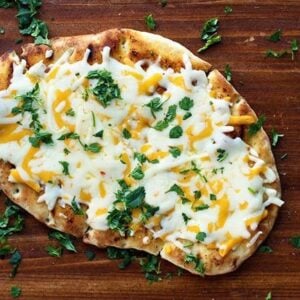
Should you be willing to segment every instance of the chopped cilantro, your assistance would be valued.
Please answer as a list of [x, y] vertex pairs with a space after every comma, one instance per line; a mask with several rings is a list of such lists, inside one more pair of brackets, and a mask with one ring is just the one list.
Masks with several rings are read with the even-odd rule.
[[155, 97], [157, 98], [154, 98], [147, 104], [145, 106], [150, 108], [151, 113], [154, 119], [156, 119], [155, 112], [157, 112], [163, 109], [162, 108], [162, 107], [164, 103], [163, 103], [159, 97]]
[[44, 44], [49, 45], [50, 41], [48, 39], [48, 28], [46, 23], [36, 18], [37, 13], [38, 15], [38, 10], [42, 4], [42, 1], [31, 0], [29, 1], [20, 1], [2, 0], [0, 3], [0, 7], [4, 8], [8, 8], [15, 7], [18, 9], [18, 13], [16, 16], [18, 20], [20, 33], [26, 35], [30, 35], [35, 38], [35, 44]]
[[125, 128], [122, 130], [122, 136], [126, 139], [130, 139], [132, 136], [130, 132]]
[[62, 165], [63, 169], [62, 171], [64, 175], [70, 175], [69, 170], [69, 163], [65, 161], [60, 161], [58, 162]]
[[217, 151], [218, 155], [217, 156], [217, 161], [219, 162], [223, 162], [228, 156], [228, 152], [224, 149], [218, 148]]
[[232, 13], [233, 10], [232, 7], [228, 6], [225, 6], [224, 9], [224, 13], [228, 15], [228, 14]]
[[37, 148], [39, 147], [41, 143], [49, 144], [53, 144], [52, 135], [51, 133], [47, 132], [42, 132], [40, 131], [35, 133], [35, 136], [31, 137], [29, 137], [29, 141], [33, 147]]
[[273, 251], [271, 247], [266, 245], [261, 245], [259, 248], [259, 252], [264, 253], [272, 253]]
[[273, 127], [271, 131], [272, 146], [275, 147], [277, 144], [280, 138], [281, 138], [285, 135], [281, 134], [279, 134]]
[[185, 224], [187, 224], [189, 220], [191, 220], [190, 216], [189, 218], [185, 213], [182, 213], [182, 216]]
[[103, 136], [104, 130], [101, 130], [99, 131], [92, 136], [96, 137], [103, 138]]
[[130, 175], [131, 175], [131, 177], [137, 180], [140, 180], [144, 178], [144, 173], [141, 167], [141, 165], [138, 166], [132, 171]]
[[66, 113], [67, 117], [68, 116], [74, 117], [75, 116], [75, 112], [71, 107]]
[[118, 85], [114, 80], [112, 77], [112, 73], [104, 69], [101, 70], [98, 70], [90, 71], [87, 76], [88, 79], [96, 79], [97, 81], [95, 87], [91, 89], [91, 91], [99, 102], [103, 105], [104, 108], [108, 106], [111, 102], [112, 100], [117, 99], [121, 99], [121, 91]]
[[178, 124], [177, 126], [173, 127], [170, 131], [169, 133], [169, 137], [175, 139], [173, 138], [178, 138], [182, 136], [183, 132], [182, 126], [181, 128]]
[[201, 38], [205, 43], [205, 45], [199, 49], [198, 48], [198, 52], [201, 52], [206, 50], [211, 46], [221, 41], [221, 36], [219, 35], [217, 35], [217, 30], [219, 26], [219, 23], [218, 18], [212, 18], [205, 22], [205, 23], [202, 29]]
[[96, 255], [97, 254], [93, 251], [89, 249], [85, 251], [85, 255], [89, 262], [90, 261], [91, 261], [95, 259]]
[[61, 256], [63, 252], [63, 248], [61, 247], [56, 247], [49, 245], [45, 247], [45, 249], [50, 256], [55, 257], [61, 257]]
[[169, 123], [174, 120], [176, 116], [177, 106], [175, 105], [170, 105], [168, 108], [168, 110], [165, 117], [165, 120]]
[[213, 201], [217, 200], [217, 198], [215, 194], [210, 194], [210, 200]]
[[20, 288], [16, 286], [12, 286], [10, 292], [10, 293], [12, 297], [12, 298], [16, 298], [20, 297], [22, 292], [21, 288]]
[[175, 185], [172, 185], [168, 191], [166, 191], [166, 193], [173, 192], [174, 192], [178, 195], [180, 196], [184, 196], [184, 193], [182, 189], [177, 184], [173, 184]]
[[158, 121], [153, 128], [159, 131], [161, 131], [166, 128], [168, 127], [169, 123], [169, 122], [165, 120], [160, 120], [162, 121]]
[[175, 158], [179, 157], [181, 155], [181, 151], [179, 147], [171, 146], [170, 145], [169, 150], [170, 154]]
[[148, 160], [145, 154], [136, 152], [134, 152], [134, 159], [136, 159], [142, 164], [146, 162]]
[[264, 124], [266, 119], [264, 115], [260, 115], [262, 116], [259, 116], [257, 122], [253, 124], [250, 125], [248, 131], [248, 135], [251, 136], [255, 135], [262, 127]]
[[83, 216], [85, 214], [80, 205], [76, 200], [75, 196], [74, 196], [71, 202], [71, 206], [73, 211], [75, 215], [79, 215]]
[[182, 98], [179, 102], [179, 107], [182, 109], [187, 111], [191, 109], [194, 105], [194, 100], [188, 97], [186, 97]]
[[150, 15], [145, 16], [144, 21], [145, 19], [145, 23], [148, 29], [151, 30], [155, 30], [157, 26], [156, 22], [152, 14], [148, 14]]
[[0, 34], [4, 34], [5, 32], [5, 31], [4, 27], [1, 27], [0, 25]]
[[276, 42], [280, 41], [282, 36], [282, 32], [281, 29], [279, 29], [277, 30], [269, 36], [267, 38], [269, 41]]
[[231, 68], [229, 64], [226, 64], [224, 72], [225, 74], [225, 76], [228, 82], [230, 82], [232, 79], [232, 73]]
[[112, 260], [121, 259], [123, 259], [123, 261], [119, 263], [119, 267], [120, 269], [124, 269], [130, 265], [135, 258], [136, 256], [136, 251], [131, 249], [120, 249], [112, 247], [108, 247], [107, 250], [107, 257]]
[[296, 235], [292, 237], [291, 236], [290, 240], [289, 240], [293, 247], [294, 246], [296, 248], [300, 249], [300, 235]]
[[202, 276], [204, 276], [205, 271], [205, 267], [203, 261], [197, 257], [192, 254], [186, 254], [184, 261], [184, 262], [188, 264], [193, 263], [195, 266], [195, 270]]
[[204, 241], [207, 236], [208, 235], [204, 232], [198, 232], [196, 236], [196, 239], [199, 241]]
[[156, 282], [162, 280], [160, 276], [159, 276], [161, 272], [160, 269], [160, 260], [158, 256], [154, 256], [154, 255], [149, 254], [146, 256], [147, 257], [140, 260], [140, 264], [144, 273], [145, 273], [145, 278], [151, 282]]
[[54, 231], [50, 232], [49, 235], [48, 235], [50, 239], [56, 239], [61, 245], [62, 246], [66, 249], [72, 252], [77, 252], [77, 251], [71, 239], [70, 235], [57, 231]]

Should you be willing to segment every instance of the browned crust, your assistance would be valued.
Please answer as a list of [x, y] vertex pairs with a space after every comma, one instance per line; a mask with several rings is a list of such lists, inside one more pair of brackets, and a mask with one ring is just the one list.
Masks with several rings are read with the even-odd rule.
[[[106, 45], [110, 47], [112, 56], [123, 63], [130, 64], [142, 59], [148, 59], [154, 62], [159, 56], [162, 68], [172, 68], [178, 71], [183, 66], [182, 55], [188, 55], [191, 60], [193, 68], [208, 72], [211, 68], [210, 64], [195, 56], [184, 47], [170, 40], [152, 34], [126, 29], [113, 29], [98, 34], [58, 38], [52, 40], [53, 57], [45, 58], [45, 52], [51, 48], [44, 45], [37, 46], [32, 44], [23, 45], [21, 57], [25, 59], [29, 67], [41, 60], [47, 65], [55, 62], [66, 50], [73, 48], [73, 52], [70, 58], [70, 62], [80, 60], [88, 47], [91, 51], [89, 58], [89, 63], [102, 62], [101, 51]], [[156, 254], [161, 251], [163, 244], [161, 240], [154, 240], [149, 232], [145, 229], [141, 230], [133, 237], [122, 237], [116, 232], [109, 230], [104, 232], [90, 229], [86, 231], [85, 221], [83, 217], [75, 216], [71, 208], [67, 206], [63, 209], [58, 203], [51, 214], [44, 203], [37, 203], [38, 194], [23, 184], [15, 184], [8, 182], [8, 175], [12, 165], [0, 161], [0, 187], [12, 201], [21, 206], [42, 222], [50, 227], [79, 236], [84, 236], [84, 241], [100, 247], [113, 246], [123, 248], [134, 248]], [[248, 257], [252, 254], [269, 233], [274, 223], [278, 210], [277, 206], [271, 205], [268, 209], [269, 215], [259, 226], [257, 230], [264, 232], [250, 248], [246, 247], [247, 241], [242, 242], [240, 246], [223, 258], [214, 250], [209, 250], [203, 245], [198, 245], [194, 249], [205, 263], [207, 275], [212, 275], [226, 273], [234, 270]], [[256, 115], [247, 103], [224, 77], [215, 70], [209, 73], [209, 82], [212, 88], [216, 93], [216, 97], [220, 98], [229, 97], [233, 104], [232, 113], [237, 115], [248, 114]], [[237, 128], [237, 134], [242, 136], [245, 141], [250, 144], [276, 173], [276, 168], [268, 137], [263, 130], [257, 133], [254, 138], [249, 139], [244, 128]], [[7, 89], [12, 72], [13, 53], [7, 53], [0, 57], [0, 89]], [[184, 252], [176, 248], [169, 254], [162, 250], [161, 256], [175, 264], [195, 273], [193, 265], [184, 263]], [[280, 192], [279, 176], [277, 181], [271, 186]], [[144, 244], [142, 239], [149, 235], [149, 244]], [[19, 189], [18, 193], [14, 192]]]

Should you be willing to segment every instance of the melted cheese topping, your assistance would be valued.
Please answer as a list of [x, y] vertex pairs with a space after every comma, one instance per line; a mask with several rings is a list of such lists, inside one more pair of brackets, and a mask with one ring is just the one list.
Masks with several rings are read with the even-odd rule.
[[[103, 63], [90, 65], [87, 61], [89, 49], [81, 61], [69, 64], [68, 59], [72, 51], [68, 51], [46, 72], [46, 67], [41, 61], [26, 71], [26, 62], [16, 60], [10, 86], [0, 93], [0, 158], [14, 165], [9, 177], [10, 181], [23, 183], [40, 193], [38, 202], [45, 202], [50, 211], [57, 205], [71, 204], [73, 198], [87, 206], [87, 223], [92, 228], [105, 231], [109, 228], [107, 218], [116, 198], [115, 194], [119, 187], [117, 180], [122, 179], [133, 188], [145, 187], [145, 202], [159, 209], [143, 224], [139, 219], [141, 215], [140, 209], [135, 209], [132, 215], [134, 221], [131, 225], [132, 235], [141, 226], [146, 226], [155, 237], [166, 241], [165, 251], [171, 252], [174, 245], [189, 253], [190, 249], [183, 246], [187, 241], [197, 243], [197, 233], [205, 232], [206, 236], [202, 243], [211, 249], [217, 249], [223, 257], [245, 239], [250, 240], [260, 221], [267, 216], [266, 207], [271, 204], [283, 205], [275, 190], [263, 185], [276, 180], [276, 174], [260, 159], [255, 151], [240, 138], [232, 138], [225, 134], [233, 130], [231, 125], [250, 124], [255, 121], [253, 116], [231, 116], [229, 99], [215, 99], [204, 72], [192, 69], [190, 61], [184, 56], [185, 67], [176, 73], [173, 69], [163, 70], [158, 63], [150, 63], [146, 70], [142, 69], [143, 60], [132, 65], [122, 64], [109, 56], [110, 49], [103, 48]], [[32, 147], [27, 138], [33, 134], [30, 126], [31, 119], [29, 112], [15, 116], [11, 115], [12, 108], [19, 105], [16, 97], [32, 90], [37, 81], [39, 85], [41, 102], [38, 111], [43, 130], [51, 133], [54, 143], [50, 145], [42, 143], [39, 148]], [[96, 81], [85, 78], [91, 70], [107, 69], [121, 89], [121, 99], [115, 99], [106, 107], [102, 106], [92, 94], [87, 99], [82, 96], [86, 88], [94, 88]], [[61, 134], [76, 132], [83, 144], [100, 143], [102, 148], [99, 153], [86, 152], [77, 140], [58, 140]], [[157, 122], [164, 119], [170, 105], [177, 105], [176, 115], [166, 128], [160, 131], [154, 128]], [[145, 176], [138, 181], [130, 173], [139, 165], [134, 156], [135, 152], [143, 153], [149, 159], [141, 165]], [[147, 105], [154, 97], [159, 97], [164, 104], [155, 114], [156, 120]], [[181, 108], [180, 101], [187, 96], [195, 102], [189, 109], [190, 116], [185, 118], [187, 110]], [[170, 129], [176, 126], [182, 127], [182, 135], [177, 138], [170, 137]], [[181, 154], [175, 158], [170, 152], [170, 147], [180, 148]], [[69, 176], [63, 173], [61, 161], [68, 162]], [[180, 188], [183, 196], [169, 189], [175, 184]], [[123, 129], [129, 130], [131, 138], [123, 138]], [[94, 135], [101, 129], [104, 133], [102, 139]], [[73, 116], [66, 114], [71, 108], [74, 112]], [[163, 87], [163, 93], [158, 93], [158, 87]]]

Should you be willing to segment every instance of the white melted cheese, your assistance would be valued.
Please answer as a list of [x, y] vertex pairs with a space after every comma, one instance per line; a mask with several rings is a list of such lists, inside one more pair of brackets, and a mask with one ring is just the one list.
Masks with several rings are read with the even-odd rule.
[[[244, 239], [248, 239], [250, 246], [261, 234], [252, 235], [259, 223], [267, 214], [266, 208], [271, 204], [281, 206], [283, 202], [275, 190], [264, 185], [276, 181], [276, 175], [249, 145], [239, 138], [231, 138], [225, 134], [234, 129], [228, 125], [230, 117], [230, 102], [225, 99], [215, 99], [210, 96], [211, 89], [204, 71], [193, 70], [188, 58], [184, 57], [185, 66], [178, 73], [171, 69], [165, 70], [160, 67], [159, 60], [155, 63], [147, 61], [149, 67], [145, 70], [141, 67], [145, 61], [138, 62], [133, 66], [126, 65], [110, 57], [110, 49], [105, 47], [102, 54], [103, 63], [90, 65], [87, 61], [89, 49], [81, 60], [70, 64], [68, 59], [72, 53], [72, 49], [64, 53], [57, 62], [47, 69], [43, 62], [39, 62], [26, 71], [26, 61], [15, 60], [13, 74], [9, 87], [0, 93], [0, 158], [16, 166], [8, 179], [13, 182], [22, 182], [39, 191], [38, 202], [45, 202], [50, 211], [57, 205], [71, 205], [72, 198], [87, 206], [87, 223], [92, 229], [107, 230], [109, 226], [107, 219], [116, 198], [115, 194], [120, 187], [116, 180], [123, 179], [130, 181], [132, 189], [143, 185], [146, 193], [145, 203], [158, 208], [154, 216], [144, 224], [158, 238], [172, 242], [181, 249], [188, 251], [184, 246], [186, 241], [197, 242], [196, 236], [199, 231], [207, 233], [203, 243], [217, 249], [223, 256]], [[18, 96], [30, 92], [38, 81], [40, 90], [39, 118], [44, 130], [52, 134], [53, 145], [42, 144], [39, 148], [32, 147], [27, 138], [33, 134], [30, 126], [32, 116], [28, 112], [14, 116], [10, 111], [19, 104]], [[98, 80], [87, 80], [86, 76], [91, 70], [107, 69], [120, 88], [122, 99], [116, 99], [104, 108], [90, 92], [88, 99], [84, 99], [85, 87], [94, 88]], [[144, 179], [135, 181], [129, 174], [139, 164], [134, 157], [135, 152], [143, 153], [150, 159], [159, 159], [157, 164], [147, 162], [143, 163]], [[77, 132], [83, 144], [100, 143], [102, 148], [99, 153], [86, 152], [77, 140], [57, 140], [61, 135], [69, 132]], [[153, 128], [159, 120], [163, 120], [170, 105], [177, 105], [176, 117], [165, 130], [159, 131]], [[146, 103], [159, 96], [164, 104], [154, 119]], [[190, 111], [191, 115], [188, 119], [182, 120], [187, 111], [179, 107], [179, 101], [186, 96], [195, 101]], [[169, 131], [175, 126], [181, 126], [183, 133], [179, 138], [169, 138]], [[175, 191], [167, 192], [175, 184], [184, 191], [184, 202]], [[169, 152], [171, 146], [181, 148], [181, 155], [175, 158]], [[63, 175], [61, 161], [69, 163], [69, 175]], [[126, 140], [121, 133], [124, 127], [131, 132], [132, 138]], [[217, 159], [220, 149], [226, 152], [225, 160]], [[164, 88], [163, 95], [155, 91], [158, 85]], [[93, 136], [100, 130], [104, 131], [103, 138]], [[192, 162], [198, 171], [180, 172], [192, 168]], [[194, 197], [195, 190], [202, 192], [199, 199]], [[74, 112], [74, 117], [66, 114], [71, 108]], [[53, 53], [47, 52], [45, 57], [51, 57]]]

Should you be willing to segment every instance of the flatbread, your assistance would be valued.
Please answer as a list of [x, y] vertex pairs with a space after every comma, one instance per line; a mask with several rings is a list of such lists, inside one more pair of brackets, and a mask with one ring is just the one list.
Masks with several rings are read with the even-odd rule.
[[[110, 55], [117, 60], [128, 65], [132, 65], [143, 58], [154, 62], [159, 59], [162, 69], [172, 68], [177, 71], [184, 66], [183, 56], [187, 55], [191, 61], [193, 69], [205, 71], [208, 75], [208, 79], [215, 98], [229, 98], [232, 104], [231, 111], [233, 115], [252, 115], [257, 119], [256, 115], [249, 105], [223, 76], [208, 63], [197, 57], [181, 45], [175, 42], [157, 35], [128, 29], [113, 29], [98, 34], [56, 38], [51, 40], [51, 49], [45, 45], [28, 44], [23, 46], [19, 57], [26, 60], [28, 68], [41, 61], [48, 66], [59, 59], [64, 52], [73, 49], [69, 61], [74, 62], [82, 59], [87, 48], [91, 50], [88, 59], [89, 63], [102, 62], [101, 52], [106, 45], [111, 49]], [[185, 262], [185, 252], [170, 242], [165, 242], [160, 239], [155, 239], [151, 231], [146, 228], [142, 228], [136, 232], [134, 236], [124, 237], [116, 231], [109, 230], [105, 231], [96, 230], [88, 227], [83, 216], [75, 215], [69, 204], [64, 207], [57, 204], [51, 212], [44, 202], [38, 203], [37, 201], [39, 194], [24, 184], [8, 182], [9, 172], [13, 166], [6, 162], [0, 161], [0, 187], [7, 196], [15, 203], [22, 207], [41, 222], [52, 228], [83, 238], [84, 242], [93, 244], [99, 247], [115, 246], [121, 248], [133, 248], [155, 254], [160, 254], [165, 259], [193, 273], [198, 274], [193, 265]], [[213, 275], [225, 273], [235, 270], [243, 261], [253, 254], [272, 229], [278, 210], [278, 206], [272, 204], [267, 207], [268, 215], [250, 235], [257, 238], [249, 245], [249, 240], [244, 240], [234, 249], [225, 256], [221, 256], [216, 249], [211, 249], [200, 243], [194, 246], [193, 250], [205, 265], [205, 275]], [[249, 126], [236, 126], [233, 135], [238, 136], [255, 149], [259, 156], [276, 175], [276, 180], [268, 185], [277, 191], [280, 197], [280, 183], [267, 134], [262, 128], [255, 136], [249, 138], [247, 131]], [[13, 64], [17, 54], [13, 51], [0, 56], [0, 90], [8, 88], [13, 69]], [[50, 49], [54, 52], [48, 59], [45, 55]], [[165, 251], [171, 247], [172, 251]], [[147, 243], [144, 242], [147, 236]]]

